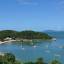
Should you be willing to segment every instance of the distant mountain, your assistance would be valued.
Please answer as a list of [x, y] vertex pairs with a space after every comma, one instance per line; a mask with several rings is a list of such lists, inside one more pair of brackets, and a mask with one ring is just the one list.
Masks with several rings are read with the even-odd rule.
[[47, 31], [43, 31], [53, 37], [58, 38], [64, 38], [64, 31], [60, 31], [50, 30], [45, 30]]

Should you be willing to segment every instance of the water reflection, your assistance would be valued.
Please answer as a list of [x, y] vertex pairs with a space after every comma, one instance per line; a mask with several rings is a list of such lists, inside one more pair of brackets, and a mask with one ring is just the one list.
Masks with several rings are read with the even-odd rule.
[[45, 45], [45, 48], [48, 49], [49, 45]]

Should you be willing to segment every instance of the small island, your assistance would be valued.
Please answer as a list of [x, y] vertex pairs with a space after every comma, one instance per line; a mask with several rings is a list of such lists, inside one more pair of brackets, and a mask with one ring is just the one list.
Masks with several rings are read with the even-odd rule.
[[53, 38], [47, 34], [43, 32], [32, 31], [30, 30], [21, 31], [19, 32], [20, 31], [8, 30], [2, 30], [4, 31], [0, 31], [0, 40], [1, 42], [14, 41], [23, 41], [21, 42], [26, 41], [39, 40], [51, 40]]

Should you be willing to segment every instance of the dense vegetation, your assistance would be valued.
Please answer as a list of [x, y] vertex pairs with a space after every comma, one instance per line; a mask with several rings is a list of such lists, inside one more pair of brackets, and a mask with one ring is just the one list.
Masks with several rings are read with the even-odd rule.
[[48, 35], [48, 34], [40, 32], [30, 31], [19, 31], [21, 32], [10, 30], [2, 30], [4, 31], [0, 31], [0, 39], [2, 40], [7, 37], [10, 37], [14, 39], [18, 38], [21, 39], [49, 39], [53, 38]]
[[35, 62], [29, 61], [31, 62], [20, 62], [17, 60], [16, 59], [14, 55], [9, 53], [5, 53], [4, 55], [0, 55], [0, 64], [61, 64], [61, 62], [57, 60], [54, 60], [49, 63], [45, 62], [42, 58], [38, 58]]
[[14, 55], [9, 53], [5, 53], [4, 55], [0, 55], [0, 64], [22, 64], [18, 61], [17, 61]]
[[52, 61], [48, 63], [43, 60], [42, 58], [38, 58], [35, 62], [27, 62], [23, 64], [61, 64], [61, 62], [57, 60], [52, 60]]

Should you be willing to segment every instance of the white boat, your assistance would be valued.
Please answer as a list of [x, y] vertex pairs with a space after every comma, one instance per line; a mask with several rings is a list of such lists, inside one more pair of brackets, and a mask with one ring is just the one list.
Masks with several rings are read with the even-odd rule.
[[24, 50], [26, 49], [22, 47], [22, 50]]
[[34, 45], [33, 48], [36, 48], [38, 46]]
[[53, 41], [56, 41], [56, 38], [52, 38]]
[[25, 49], [21, 44], [21, 49], [24, 50]]

